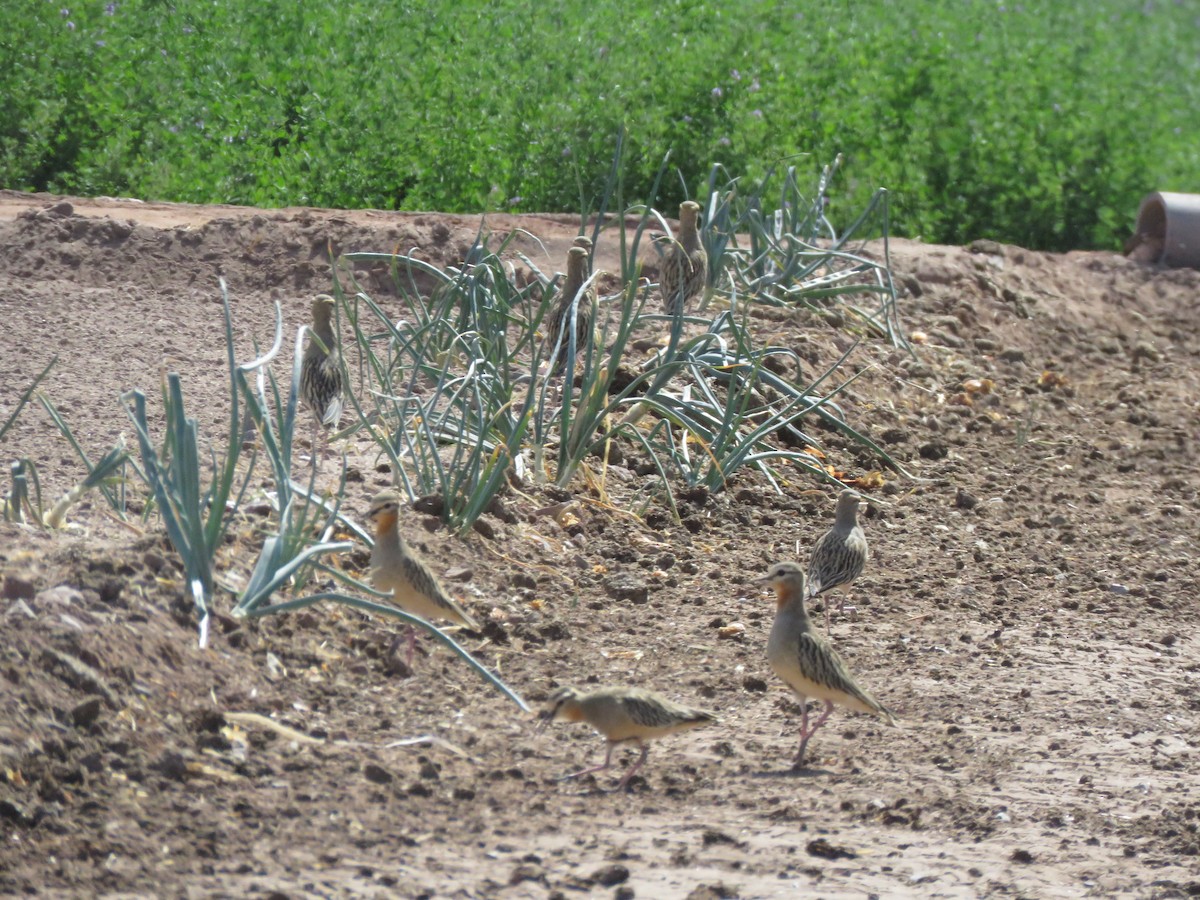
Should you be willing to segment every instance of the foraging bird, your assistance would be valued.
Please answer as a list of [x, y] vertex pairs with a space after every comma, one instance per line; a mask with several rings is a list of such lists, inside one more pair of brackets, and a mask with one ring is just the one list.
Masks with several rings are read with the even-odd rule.
[[682, 311], [689, 300], [702, 292], [707, 280], [707, 255], [701, 243], [698, 230], [699, 204], [689, 200], [680, 205], [679, 228], [663, 259], [660, 281], [660, 291], [666, 313], [672, 315]]
[[[426, 619], [441, 618], [478, 630], [480, 626], [443, 588], [433, 573], [401, 536], [397, 527], [401, 497], [395, 490], [385, 490], [372, 499], [367, 518], [374, 523], [376, 531], [371, 557], [371, 577], [376, 589], [392, 593], [395, 604], [403, 610]], [[415, 643], [415, 628], [410, 624], [408, 632], [408, 649], [406, 662], [411, 664]]]
[[[863, 571], [868, 555], [868, 545], [862, 528], [858, 522], [857, 513], [862, 497], [853, 490], [846, 489], [839, 494], [835, 511], [835, 522], [832, 528], [821, 537], [812, 550], [808, 566], [807, 599], [812, 599], [831, 591], [840, 590], [839, 611], [845, 613], [845, 596], [851, 584]], [[824, 605], [826, 631], [830, 626], [830, 598], [825, 598]]]
[[342, 414], [344, 383], [339, 349], [333, 330], [332, 319], [336, 303], [334, 298], [326, 294], [319, 294], [312, 302], [312, 332], [302, 360], [300, 379], [300, 396], [313, 413], [316, 422], [313, 445], [314, 465], [318, 458], [315, 439], [318, 430], [325, 429], [325, 438], [322, 442], [321, 455], [328, 437], [328, 429], [337, 427]]
[[550, 696], [551, 705], [540, 716], [539, 731], [554, 719], [573, 722], [586, 721], [607, 739], [607, 751], [604, 763], [563, 777], [569, 779], [604, 770], [610, 766], [614, 747], [619, 743], [632, 742], [641, 749], [640, 757], [623, 776], [615, 789], [621, 791], [645, 762], [648, 752], [645, 740], [684, 731], [716, 721], [716, 714], [704, 710], [682, 706], [648, 690], [631, 687], [607, 687], [584, 693], [572, 687], [563, 687]]
[[[876, 715], [891, 725], [896, 725], [895, 715], [858, 684], [850, 673], [843, 659], [826, 639], [814, 633], [805, 606], [805, 574], [798, 564], [790, 562], [772, 564], [763, 580], [774, 588], [777, 599], [777, 611], [768, 642], [768, 658], [771, 668], [798, 696], [802, 710], [800, 745], [793, 764], [794, 769], [801, 770], [808, 741], [830, 716], [835, 703], [855, 711]], [[810, 727], [807, 701], [809, 697], [825, 701], [825, 710]]]
[[561, 335], [561, 345], [553, 374], [559, 374], [566, 369], [570, 335], [564, 330], [569, 328], [572, 306], [578, 301], [575, 316], [575, 358], [578, 362], [585, 357], [589, 343], [592, 338], [592, 312], [596, 297], [594, 284], [581, 294], [581, 289], [588, 278], [588, 250], [579, 243], [585, 240], [590, 247], [590, 240], [581, 236], [568, 251], [566, 279], [547, 316], [547, 345], [551, 351]]

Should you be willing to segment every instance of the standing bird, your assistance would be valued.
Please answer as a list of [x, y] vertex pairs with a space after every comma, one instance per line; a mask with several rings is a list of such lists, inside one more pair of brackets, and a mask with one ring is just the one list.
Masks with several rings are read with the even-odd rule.
[[698, 230], [699, 204], [689, 200], [680, 206], [678, 233], [664, 255], [660, 280], [660, 290], [666, 314], [672, 315], [682, 312], [689, 300], [703, 292], [707, 278], [707, 255], [702, 245]]
[[588, 250], [580, 244], [580, 240], [590, 242], [586, 237], [576, 238], [576, 244], [568, 250], [567, 275], [560, 291], [547, 315], [546, 331], [548, 352], [561, 340], [558, 357], [553, 374], [560, 374], [566, 370], [570, 336], [566, 329], [570, 327], [571, 309], [578, 299], [575, 323], [575, 357], [577, 361], [584, 359], [592, 336], [592, 312], [596, 297], [595, 284], [590, 285], [584, 293], [579, 292], [588, 278]]
[[[372, 499], [367, 518], [374, 523], [376, 529], [374, 546], [371, 555], [371, 577], [376, 588], [393, 594], [394, 603], [403, 610], [426, 619], [443, 618], [475, 630], [480, 626], [443, 588], [434, 574], [402, 537], [397, 527], [401, 497], [395, 490], [385, 490]], [[410, 667], [415, 646], [415, 626], [408, 627], [408, 648], [406, 660]]]
[[[813, 548], [808, 566], [807, 599], [813, 599], [828, 592], [840, 590], [839, 612], [845, 613], [845, 596], [851, 584], [863, 571], [868, 555], [868, 545], [862, 528], [858, 522], [857, 513], [862, 497], [853, 490], [845, 489], [839, 495], [835, 511], [835, 522], [832, 528], [822, 536]], [[830, 598], [824, 598], [824, 608], [826, 631], [830, 629]]]
[[540, 716], [539, 731], [552, 721], [561, 720], [573, 722], [586, 721], [607, 739], [607, 751], [604, 763], [564, 776], [567, 780], [609, 768], [615, 745], [630, 741], [641, 749], [640, 756], [618, 783], [616, 790], [622, 790], [645, 762], [648, 752], [645, 740], [684, 731], [716, 721], [716, 715], [708, 711], [682, 706], [648, 690], [631, 687], [607, 687], [584, 693], [572, 687], [563, 687], [550, 696], [551, 705]]
[[[301, 363], [300, 386], [301, 397], [315, 417], [313, 448], [314, 465], [318, 464], [319, 456], [323, 456], [329, 429], [336, 429], [342, 415], [344, 383], [339, 347], [334, 334], [332, 319], [336, 303], [334, 298], [326, 294], [315, 296], [311, 307], [312, 319], [311, 334]], [[316, 436], [323, 428], [325, 432], [318, 455]]]
[[577, 235], [573, 241], [573, 246], [582, 248], [587, 251], [590, 257], [594, 244], [593, 246], [593, 240], [585, 235]]
[[[808, 741], [831, 715], [835, 702], [849, 709], [878, 716], [891, 725], [897, 724], [893, 714], [855, 681], [842, 658], [827, 640], [814, 633], [805, 606], [805, 574], [797, 563], [784, 562], [772, 564], [763, 580], [774, 588], [777, 599], [777, 611], [768, 642], [768, 659], [772, 669], [798, 696], [802, 710], [800, 745], [793, 764], [795, 770], [801, 770]], [[808, 697], [824, 700], [826, 709], [809, 728]]]

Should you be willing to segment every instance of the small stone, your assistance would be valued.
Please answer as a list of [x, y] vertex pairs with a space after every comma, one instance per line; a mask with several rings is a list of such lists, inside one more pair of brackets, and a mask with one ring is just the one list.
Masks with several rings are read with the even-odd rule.
[[40, 607], [52, 603], [60, 605], [78, 605], [83, 603], [83, 596], [81, 592], [67, 585], [60, 585], [40, 592], [36, 595], [35, 604]]
[[939, 441], [931, 441], [919, 447], [918, 451], [920, 456], [925, 459], [932, 460], [939, 460], [946, 457], [949, 451], [947, 445]]
[[517, 866], [513, 871], [509, 878], [509, 885], [514, 886], [526, 881], [532, 881], [539, 882], [544, 884], [546, 879], [545, 870], [540, 865], [524, 863]]
[[0, 802], [0, 819], [10, 821], [16, 823], [22, 823], [27, 821], [27, 816], [23, 809], [15, 803], [7, 799], [2, 799]]
[[959, 487], [956, 491], [955, 504], [956, 508], [965, 509], [972, 509], [977, 505], [978, 501], [976, 497]]
[[1018, 849], [1012, 852], [1011, 861], [1026, 864], [1034, 863], [1035, 859], [1034, 856], [1027, 850], [1023, 849]]
[[72, 709], [70, 715], [73, 723], [79, 727], [85, 727], [95, 721], [99, 716], [102, 706], [102, 699], [97, 696], [91, 696]]
[[30, 580], [12, 574], [5, 576], [2, 590], [0, 594], [5, 599], [11, 599], [33, 600], [36, 594], [36, 587]]
[[628, 574], [617, 574], [604, 581], [605, 592], [613, 599], [633, 602], [639, 604], [644, 604], [648, 602], [648, 585], [640, 579]]
[[366, 763], [363, 768], [363, 774], [366, 779], [373, 783], [382, 785], [389, 784], [394, 780], [394, 777], [389, 771], [378, 765], [373, 763]]
[[490, 540], [495, 540], [497, 533], [496, 526], [486, 518], [480, 516], [473, 524], [473, 529], [483, 537]]
[[171, 750], [165, 750], [153, 764], [154, 768], [169, 778], [181, 781], [187, 776], [187, 763], [183, 755], [177, 751]]
[[988, 239], [977, 239], [968, 245], [967, 249], [969, 253], [1002, 256], [1006, 253], [1003, 245], [994, 240]]
[[806, 851], [811, 855], [831, 860], [856, 858], [857, 854], [855, 850], [832, 844], [824, 838], [818, 838], [806, 844]]
[[1160, 362], [1163, 354], [1150, 342], [1143, 340], [1137, 342], [1131, 350], [1131, 357], [1133, 361], [1146, 360], [1152, 362]]
[[630, 872], [627, 867], [618, 863], [614, 863], [603, 867], [591, 874], [591, 881], [606, 887], [611, 887], [625, 882], [630, 876]]

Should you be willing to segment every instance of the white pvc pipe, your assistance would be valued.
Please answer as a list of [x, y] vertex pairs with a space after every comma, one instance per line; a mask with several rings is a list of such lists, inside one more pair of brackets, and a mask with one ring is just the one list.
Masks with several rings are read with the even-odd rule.
[[1170, 267], [1191, 267], [1200, 268], [1200, 194], [1192, 194], [1165, 192], [1153, 192], [1144, 198], [1139, 207], [1136, 230], [1145, 239], [1162, 241], [1162, 253], [1157, 261]]

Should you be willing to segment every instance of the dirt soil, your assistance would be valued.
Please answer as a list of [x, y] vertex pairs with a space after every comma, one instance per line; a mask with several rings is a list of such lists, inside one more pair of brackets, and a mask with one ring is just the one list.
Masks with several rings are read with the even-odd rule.
[[[873, 557], [850, 597], [857, 618], [835, 618], [832, 637], [861, 681], [903, 718], [897, 730], [841, 709], [810, 744], [811, 768], [792, 775], [800, 708], [765, 662], [774, 601], [755, 582], [772, 560], [800, 558], [831, 522], [833, 490], [800, 478], [781, 497], [747, 474], [718, 494], [688, 493], [679, 526], [654, 508], [643, 519], [598, 503], [581, 482], [576, 525], [533, 514], [548, 496], [516, 493], [488, 531], [459, 539], [415, 511], [402, 528], [470, 608], [502, 626], [462, 639], [536, 707], [560, 684], [635, 683], [720, 712], [721, 723], [657, 742], [628, 793], [609, 793], [621, 769], [570, 782], [558, 776], [602, 759], [603, 742], [583, 724], [542, 731], [445, 650], [424, 639], [411, 672], [397, 658], [397, 624], [326, 606], [246, 624], [229, 618], [230, 594], [221, 593], [210, 648], [200, 651], [177, 562], [158, 519], [121, 521], [91, 494], [57, 533], [0, 522], [0, 894], [57, 897], [908, 897], [1179, 897], [1200, 895], [1200, 615], [1194, 579], [1200, 421], [1200, 271], [1162, 269], [1098, 251], [1056, 255], [985, 243], [963, 248], [892, 242], [904, 332], [915, 335], [915, 360], [874, 338], [855, 349], [847, 412], [913, 472], [873, 492], [865, 525]], [[59, 361], [44, 387], [93, 458], [132, 430], [117, 395], [139, 386], [157, 409], [162, 370], [182, 373], [186, 400], [204, 434], [223, 439], [228, 405], [218, 274], [228, 281], [241, 359], [271, 338], [274, 298], [282, 301], [288, 335], [305, 321], [312, 294], [331, 288], [330, 251], [416, 249], [438, 265], [459, 262], [480, 226], [478, 217], [291, 209], [278, 211], [0, 194], [1, 422], [54, 353]], [[76, 456], [36, 403], [24, 411], [2, 445], [5, 463], [30, 456], [51, 499], [83, 477]], [[809, 378], [846, 346], [840, 331], [804, 311], [763, 311], [762, 335], [800, 352]], [[533, 232], [520, 248], [547, 271], [560, 270], [577, 223], [566, 216], [492, 216], [489, 228]], [[350, 507], [359, 517], [390, 476], [367, 442], [350, 439]], [[879, 464], [834, 434], [819, 432], [828, 460], [857, 476]], [[251, 520], [219, 557], [231, 580], [247, 574], [255, 549]], [[359, 273], [385, 305], [392, 293], [386, 270]], [[614, 268], [615, 243], [604, 234], [597, 262]], [[345, 564], [365, 575], [365, 552]]]

